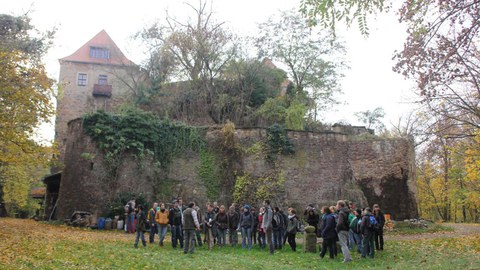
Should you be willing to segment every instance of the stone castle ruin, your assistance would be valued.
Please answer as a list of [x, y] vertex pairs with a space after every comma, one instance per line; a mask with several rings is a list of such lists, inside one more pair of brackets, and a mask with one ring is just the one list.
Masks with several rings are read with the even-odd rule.
[[[288, 136], [295, 148], [295, 153], [291, 155], [279, 155], [277, 166], [285, 177], [284, 192], [276, 203], [285, 206], [294, 206], [301, 209], [310, 203], [320, 206], [334, 204], [339, 197], [351, 200], [361, 207], [379, 203], [385, 212], [391, 214], [393, 219], [403, 219], [417, 216], [416, 192], [413, 148], [410, 141], [402, 139], [366, 139], [360, 140], [354, 135], [336, 132], [312, 133], [314, 132], [288, 131]], [[133, 157], [124, 158], [118, 172], [118, 177], [113, 188], [101, 179], [106, 172], [103, 150], [99, 149], [94, 141], [83, 132], [82, 119], [69, 122], [65, 159], [65, 165], [62, 176], [58, 201], [58, 218], [68, 217], [76, 210], [84, 210], [102, 212], [106, 203], [116, 194], [124, 192], [142, 193], [151, 201], [160, 199], [158, 194], [165, 194], [164, 201], [168, 201], [173, 196], [180, 196], [188, 200], [193, 200], [202, 205], [208, 201], [206, 186], [199, 176], [200, 158], [198, 153], [187, 152], [174, 159], [168, 171], [160, 172], [154, 170], [153, 161], [145, 160], [140, 167]], [[259, 179], [271, 173], [273, 169], [267, 160], [254, 153], [244, 153], [237, 162], [236, 171], [247, 172], [252, 179]], [[247, 149], [257, 142], [266, 139], [266, 130], [261, 128], [250, 128], [235, 130], [235, 137], [243, 149]], [[220, 129], [210, 128], [205, 135], [210, 148], [223, 141], [223, 135]], [[222, 203], [232, 202], [232, 195], [223, 191], [217, 200]], [[220, 162], [222, 156], [217, 156], [216, 160]], [[157, 179], [160, 173], [163, 179]]]
[[[240, 150], [236, 155], [226, 155], [220, 150], [225, 139], [220, 127], [209, 127], [204, 136], [207, 146], [211, 151], [216, 169], [225, 171], [218, 183], [218, 201], [224, 205], [235, 200], [234, 187], [237, 181], [248, 179], [252, 183], [264, 181], [267, 186], [269, 179], [281, 179], [275, 203], [282, 206], [293, 206], [300, 210], [312, 203], [319, 207], [333, 204], [339, 199], [348, 199], [360, 207], [378, 203], [386, 213], [399, 220], [418, 216], [416, 196], [414, 151], [412, 142], [406, 139], [381, 139], [369, 134], [368, 130], [363, 127], [347, 127], [336, 125], [330, 131], [320, 132], [288, 131], [286, 135], [295, 149], [294, 153], [287, 155], [276, 155], [274, 163], [256, 150], [257, 142], [265, 142], [268, 136], [266, 128], [236, 128], [234, 136]], [[129, 192], [143, 194], [149, 203], [154, 200], [169, 202], [175, 196], [181, 196], [186, 201], [195, 200], [200, 206], [210, 200], [211, 188], [199, 174], [203, 160], [200, 152], [186, 151], [173, 159], [168, 169], [158, 169], [153, 159], [145, 158], [139, 162], [133, 155], [124, 155], [113, 182], [108, 176], [109, 170], [104, 153], [93, 139], [84, 132], [82, 115], [100, 109], [111, 111], [124, 102], [130, 91], [123, 79], [128, 78], [134, 64], [125, 57], [105, 31], [101, 31], [72, 55], [61, 59], [60, 83], [64, 88], [63, 98], [59, 99], [57, 106], [56, 140], [60, 148], [59, 159], [64, 168], [57, 168], [43, 181], [47, 184], [45, 214], [47, 218], [67, 219], [76, 211], [88, 211], [106, 215], [106, 206], [116, 195]]]

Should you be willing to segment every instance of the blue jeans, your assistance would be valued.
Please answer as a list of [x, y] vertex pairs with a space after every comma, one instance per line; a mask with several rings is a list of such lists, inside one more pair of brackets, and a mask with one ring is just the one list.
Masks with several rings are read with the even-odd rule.
[[202, 242], [200, 230], [196, 230], [195, 232], [197, 241], [197, 245], [200, 247], [202, 247]]
[[349, 229], [348, 234], [348, 247], [350, 251], [352, 251], [355, 243], [354, 237], [353, 235], [354, 233], [352, 229]]
[[134, 233], [135, 231], [135, 214], [128, 214], [127, 219], [127, 232], [130, 233]]
[[219, 246], [225, 246], [226, 242], [226, 233], [227, 229], [223, 229], [217, 228], [217, 242]]
[[157, 227], [158, 225], [158, 231], [160, 239], [160, 245], [163, 245], [163, 243], [165, 236], [167, 232], [168, 225], [162, 225], [158, 224]]
[[281, 249], [282, 247], [283, 241], [282, 237], [281, 233], [282, 234], [281, 230], [273, 230], [273, 244], [275, 249]]
[[229, 238], [229, 243], [231, 246], [235, 246], [238, 242], [238, 234], [236, 229], [230, 229], [228, 230]]
[[261, 249], [265, 248], [266, 244], [266, 242], [265, 233], [263, 232], [259, 232], [258, 235], [258, 242]]
[[134, 246], [137, 247], [138, 245], [138, 244], [140, 237], [143, 245], [144, 246], [146, 246], [146, 241], [144, 236], [144, 232], [141, 230], [137, 230], [136, 235]]
[[183, 240], [182, 226], [180, 225], [174, 225], [171, 227], [172, 237], [172, 247], [175, 248], [177, 247], [177, 242], [181, 243], [180, 244], [180, 246], [182, 249], [184, 245]]
[[251, 227], [246, 227], [248, 228], [242, 227], [242, 248], [246, 248], [247, 241], [248, 239], [248, 249], [251, 249], [252, 247], [252, 231]]
[[154, 243], [155, 234], [157, 230], [157, 224], [152, 224], [150, 225], [149, 236], [149, 243]]
[[362, 258], [365, 258], [368, 254], [372, 259], [374, 256], [374, 252], [375, 248], [374, 243], [374, 233], [372, 232], [366, 235], [363, 235], [362, 246]]
[[361, 254], [362, 252], [362, 236], [361, 234], [353, 233], [353, 237], [354, 241], [357, 245], [357, 252]]

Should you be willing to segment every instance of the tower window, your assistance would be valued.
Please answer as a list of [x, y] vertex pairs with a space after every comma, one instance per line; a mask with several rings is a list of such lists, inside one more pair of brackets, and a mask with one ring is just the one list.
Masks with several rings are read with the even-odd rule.
[[108, 59], [110, 58], [110, 54], [108, 49], [99, 47], [90, 47], [90, 58], [104, 59]]
[[83, 73], [78, 73], [77, 78], [77, 85], [80, 86], [86, 86], [87, 84], [87, 74]]
[[107, 85], [107, 79], [108, 79], [107, 75], [99, 75], [98, 80], [98, 84], [101, 85]]

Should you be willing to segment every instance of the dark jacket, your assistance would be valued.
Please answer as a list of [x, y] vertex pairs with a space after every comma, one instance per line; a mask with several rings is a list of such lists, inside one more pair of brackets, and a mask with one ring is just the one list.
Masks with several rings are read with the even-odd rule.
[[314, 211], [316, 210], [309, 210], [307, 213], [306, 218], [306, 222], [311, 226], [315, 226], [313, 227], [318, 228], [318, 224], [320, 220], [320, 219], [319, 215]]
[[297, 217], [294, 214], [293, 217], [289, 218], [287, 216], [288, 223], [287, 221], [287, 225], [286, 232], [290, 234], [294, 234], [297, 233], [299, 225], [299, 221]]
[[337, 235], [335, 228], [335, 220], [333, 215], [331, 214], [327, 214], [329, 215], [324, 215], [323, 225], [321, 236], [324, 239], [334, 239], [338, 236]]
[[182, 225], [182, 217], [181, 210], [178, 208], [171, 208], [169, 211], [169, 221], [170, 225], [175, 226]]
[[280, 212], [283, 217], [283, 227], [284, 231], [286, 231], [288, 226], [289, 219], [287, 214], [286, 214], [282, 211], [280, 211]]
[[274, 212], [273, 215], [272, 223], [272, 227], [273, 231], [278, 231], [281, 229], [283, 229], [283, 225], [285, 222], [283, 214], [282, 214], [278, 212]]
[[216, 215], [215, 220], [215, 222], [217, 226], [217, 228], [224, 230], [227, 229], [228, 222], [227, 215], [226, 213], [220, 213], [220, 212]]
[[253, 231], [254, 225], [253, 215], [249, 212], [244, 212], [240, 217], [240, 227], [243, 228], [251, 228]]
[[145, 214], [143, 210], [142, 212], [137, 214], [136, 217], [137, 220], [136, 225], [136, 230], [139, 231], [146, 231], [146, 227], [147, 219]]
[[385, 222], [385, 217], [384, 213], [380, 210], [375, 213], [375, 218], [379, 224], [378, 230], [383, 230], [383, 228], [385, 224], [386, 220]]
[[254, 214], [252, 213], [254, 220], [254, 228], [258, 228], [259, 224], [259, 220], [258, 215], [257, 213]]
[[239, 215], [237, 212], [233, 212], [229, 211], [227, 214], [227, 220], [228, 228], [230, 231], [234, 231], [237, 230], [239, 222]]
[[215, 222], [215, 212], [213, 211], [211, 212], [206, 212], [205, 215], [204, 219], [204, 223], [207, 229], [208, 228], [212, 228], [214, 226]]
[[192, 208], [187, 208], [187, 209], [183, 211], [183, 229], [186, 230], [193, 230], [199, 225], [198, 223], [198, 219], [195, 223], [195, 219], [198, 217], [196, 211]]
[[370, 219], [371, 216], [374, 216], [370, 213], [366, 213], [362, 218], [360, 222], [360, 233], [363, 235], [369, 235], [373, 233], [374, 233], [374, 231], [369, 229]]
[[348, 231], [349, 229], [348, 217], [350, 212], [348, 208], [341, 208], [338, 214], [338, 221], [336, 225], [336, 228], [337, 232], [342, 231]]
[[155, 218], [156, 214], [156, 210], [152, 208], [149, 211], [149, 216], [148, 214], [149, 219], [149, 221], [148, 219], [150, 225], [152, 225], [156, 224]]

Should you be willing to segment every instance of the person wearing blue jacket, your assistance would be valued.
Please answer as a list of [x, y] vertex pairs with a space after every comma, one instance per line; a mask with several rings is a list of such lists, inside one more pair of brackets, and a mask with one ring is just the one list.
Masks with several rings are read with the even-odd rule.
[[337, 237], [335, 219], [331, 212], [330, 208], [325, 205], [322, 209], [321, 226], [320, 231], [321, 229], [321, 237], [323, 238], [322, 247], [320, 254], [321, 259], [325, 256], [328, 248], [330, 259], [334, 259], [335, 251], [334, 253], [336, 241]]

